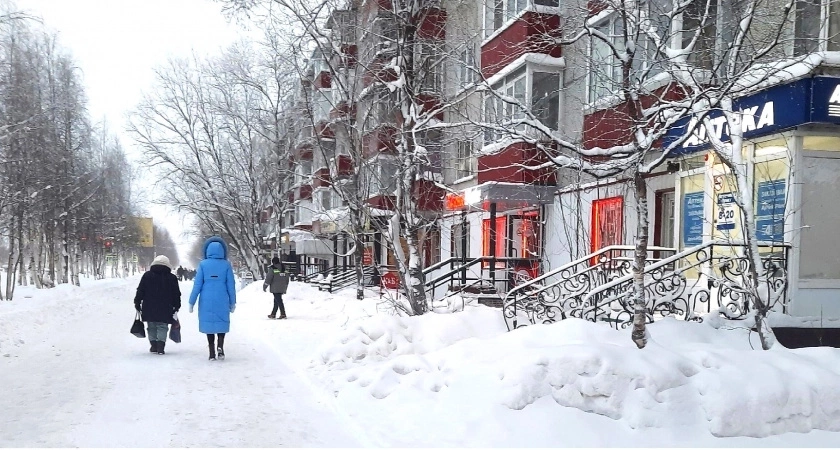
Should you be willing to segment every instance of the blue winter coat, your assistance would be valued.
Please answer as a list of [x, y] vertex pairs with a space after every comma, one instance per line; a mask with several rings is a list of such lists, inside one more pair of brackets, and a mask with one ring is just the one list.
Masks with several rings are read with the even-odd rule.
[[219, 237], [213, 236], [206, 241], [204, 247], [204, 260], [199, 263], [189, 301], [191, 306], [198, 302], [199, 331], [206, 334], [227, 333], [230, 327], [230, 313], [236, 302], [235, 283], [232, 267], [227, 260], [227, 250], [225, 242]]

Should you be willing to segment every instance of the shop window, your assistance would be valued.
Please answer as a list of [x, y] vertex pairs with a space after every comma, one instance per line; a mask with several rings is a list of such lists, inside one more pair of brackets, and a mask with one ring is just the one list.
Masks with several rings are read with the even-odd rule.
[[[502, 257], [506, 256], [506, 217], [499, 217], [495, 219], [496, 223], [495, 257]], [[482, 256], [490, 256], [491, 244], [491, 226], [491, 219], [484, 219], [482, 223]]]
[[592, 202], [591, 236], [591, 250], [593, 253], [607, 246], [621, 244], [623, 240], [623, 197], [619, 196], [610, 198], [596, 200]]
[[513, 252], [510, 256], [529, 259], [539, 258], [541, 254], [541, 241], [539, 211], [529, 211], [520, 216], [512, 218], [512, 229], [513, 235], [512, 239]]

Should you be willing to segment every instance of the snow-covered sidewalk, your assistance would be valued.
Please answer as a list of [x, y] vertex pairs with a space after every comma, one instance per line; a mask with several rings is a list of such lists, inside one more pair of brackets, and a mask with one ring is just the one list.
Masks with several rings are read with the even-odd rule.
[[[128, 334], [133, 315], [133, 294], [140, 277], [123, 280], [84, 281], [83, 288], [62, 287], [41, 291], [20, 287], [13, 302], [0, 302], [0, 386], [4, 386], [0, 404], [0, 447], [262, 447], [359, 446], [347, 423], [316, 395], [293, 369], [284, 364], [262, 340], [246, 338], [242, 331], [258, 321], [238, 311], [234, 316], [235, 325], [226, 343], [227, 361], [208, 362], [205, 336], [197, 332], [197, 318], [182, 309], [183, 343], [168, 342], [164, 357], [148, 353], [149, 343]], [[185, 305], [191, 283], [181, 283]], [[265, 315], [258, 325], [266, 325]]]
[[[651, 326], [652, 341], [644, 351], [637, 351], [624, 332], [577, 320], [507, 332], [497, 309], [468, 305], [463, 312], [408, 318], [381, 313], [375, 296], [358, 302], [352, 289], [331, 295], [294, 282], [285, 298], [288, 320], [267, 320], [273, 297], [261, 291], [261, 281], [241, 288], [224, 362], [207, 362], [205, 337], [197, 332], [196, 316], [182, 311], [184, 343], [167, 343], [167, 356], [149, 355], [147, 342], [129, 335], [135, 279], [88, 281], [80, 288], [65, 286], [52, 290], [21, 289], [13, 302], [0, 302], [0, 379], [6, 395], [0, 397], [0, 446], [113, 446], [117, 447], [218, 446], [381, 446], [386, 447], [619, 446], [683, 446], [793, 447], [840, 446], [840, 350], [828, 348], [752, 350], [748, 332], [725, 323], [684, 323], [668, 319]], [[183, 282], [184, 304], [192, 284]]]

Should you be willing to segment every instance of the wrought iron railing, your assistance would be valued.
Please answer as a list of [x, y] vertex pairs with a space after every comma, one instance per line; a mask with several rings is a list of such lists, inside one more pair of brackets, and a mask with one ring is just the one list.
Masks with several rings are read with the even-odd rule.
[[[627, 275], [631, 271], [635, 246], [615, 245], [606, 247], [596, 252], [563, 265], [540, 276], [517, 285], [507, 293], [503, 305], [504, 317], [510, 330], [525, 324], [521, 320], [530, 323], [542, 322], [549, 323], [566, 317], [566, 308], [570, 309], [583, 296], [600, 286]], [[672, 248], [652, 246], [648, 248], [647, 264], [658, 262], [661, 258], [673, 255], [677, 251]]]
[[[736, 319], [745, 317], [752, 307], [750, 291], [750, 259], [745, 256], [744, 242], [710, 241], [661, 260], [647, 264], [644, 271], [647, 322], [652, 322], [657, 318], [671, 316], [686, 320], [699, 320], [698, 314], [712, 312], [714, 308], [727, 318]], [[593, 321], [607, 321], [617, 328], [630, 326], [634, 311], [632, 299], [633, 279], [630, 272], [580, 294], [539, 297], [505, 305], [505, 317], [511, 329], [522, 325], [523, 315], [528, 323], [554, 322], [557, 318], [576, 317]], [[760, 294], [771, 308], [780, 308], [784, 313], [787, 303], [787, 266], [789, 245], [759, 243], [762, 265], [758, 271]]]

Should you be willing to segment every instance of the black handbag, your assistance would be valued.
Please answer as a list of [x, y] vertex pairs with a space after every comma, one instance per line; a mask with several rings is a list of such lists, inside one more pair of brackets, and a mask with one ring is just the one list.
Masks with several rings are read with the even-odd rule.
[[176, 312], [173, 317], [174, 320], [170, 328], [169, 337], [173, 342], [177, 343], [181, 343], [181, 326]]
[[139, 338], [145, 338], [146, 334], [144, 329], [144, 325], [141, 319], [141, 313], [138, 311], [136, 314], [135, 319], [130, 332], [135, 336]]

